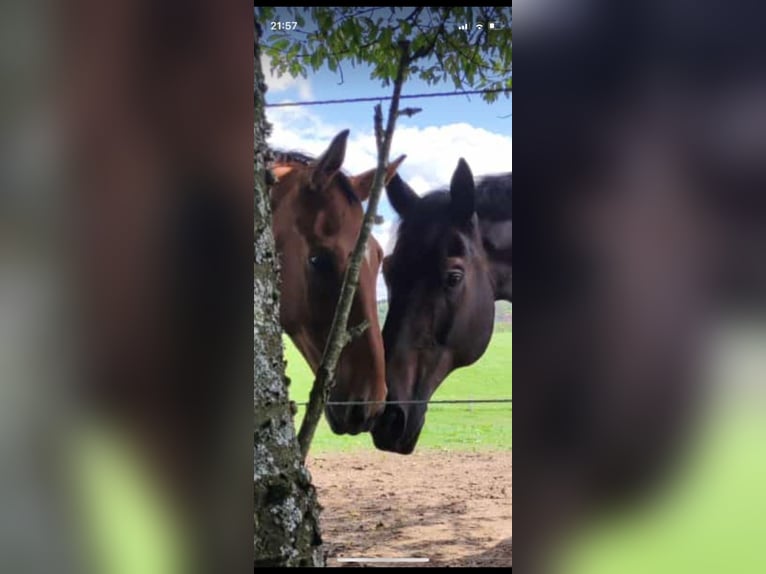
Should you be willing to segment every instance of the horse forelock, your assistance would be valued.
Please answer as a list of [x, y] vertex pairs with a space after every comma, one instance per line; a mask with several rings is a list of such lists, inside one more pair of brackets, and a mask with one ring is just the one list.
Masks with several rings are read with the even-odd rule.
[[[279, 166], [293, 166], [306, 169], [313, 169], [315, 166], [316, 158], [305, 153], [296, 151], [273, 151], [274, 157], [270, 166], [272, 168]], [[348, 174], [340, 169], [335, 175], [333, 182], [340, 190], [347, 200], [350, 205], [361, 203], [355, 192]]]
[[272, 163], [275, 164], [298, 164], [304, 166], [310, 165], [315, 160], [310, 156], [301, 152], [293, 151], [273, 151], [274, 157]]
[[401, 262], [401, 269], [410, 270], [414, 272], [424, 264], [429, 266], [437, 262], [445, 239], [451, 226], [449, 219], [449, 195], [445, 192], [435, 192], [423, 197], [415, 209], [404, 219], [400, 223], [397, 230], [397, 240], [393, 251], [394, 258]]

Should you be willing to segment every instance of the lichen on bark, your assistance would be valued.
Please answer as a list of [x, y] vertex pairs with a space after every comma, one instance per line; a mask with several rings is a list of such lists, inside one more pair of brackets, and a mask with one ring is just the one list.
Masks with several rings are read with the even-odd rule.
[[254, 106], [254, 302], [254, 567], [324, 566], [319, 525], [319, 506], [309, 473], [302, 463], [289, 404], [279, 314], [278, 264], [272, 235], [267, 173], [268, 153], [266, 142], [269, 127], [264, 114], [264, 95], [266, 88], [260, 62], [259, 42], [261, 31], [256, 22], [254, 60], [255, 71]]

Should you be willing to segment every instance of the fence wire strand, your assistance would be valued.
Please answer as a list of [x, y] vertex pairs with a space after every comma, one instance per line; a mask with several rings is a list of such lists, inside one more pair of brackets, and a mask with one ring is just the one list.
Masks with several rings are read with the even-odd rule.
[[[354, 405], [393, 405], [416, 404], [466, 404], [499, 403], [512, 403], [512, 399], [478, 399], [474, 400], [466, 399], [461, 400], [436, 400], [432, 401], [424, 400], [383, 401], [330, 401], [325, 404], [329, 406]], [[308, 402], [294, 403], [298, 406], [307, 406]]]
[[[265, 108], [290, 107], [350, 103], [371, 102], [381, 102], [385, 100], [390, 100], [392, 96], [381, 96], [377, 97], [366, 97], [312, 101], [300, 102], [269, 103], [265, 104]], [[495, 93], [507, 93], [513, 90], [510, 88], [497, 88], [493, 89], [474, 90], [460, 91], [438, 92], [419, 94], [400, 95], [400, 99], [410, 99], [436, 97], [461, 96]]]

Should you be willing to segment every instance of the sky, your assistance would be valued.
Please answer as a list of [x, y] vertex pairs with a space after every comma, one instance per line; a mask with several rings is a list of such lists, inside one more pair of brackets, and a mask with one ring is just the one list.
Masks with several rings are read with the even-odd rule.
[[[490, 105], [478, 96], [459, 96], [404, 99], [399, 106], [423, 108], [421, 112], [411, 117], [402, 116], [397, 121], [390, 154], [391, 161], [403, 153], [408, 156], [399, 169], [399, 174], [419, 195], [448, 185], [460, 157], [466, 160], [475, 176], [512, 171], [512, 98], [501, 97]], [[316, 156], [322, 153], [336, 134], [345, 129], [351, 130], [343, 168], [352, 175], [375, 167], [377, 155], [373, 129], [373, 109], [376, 102], [353, 103], [289, 107], [266, 107], [267, 118], [273, 127], [269, 143], [274, 148], [299, 151]], [[390, 96], [392, 88], [383, 86], [379, 80], [370, 79], [370, 67], [344, 65], [342, 84], [340, 74], [324, 68], [303, 78], [292, 79], [288, 74], [279, 78], [270, 73], [269, 60], [263, 55], [262, 62], [268, 88], [266, 95], [267, 104], [349, 98]], [[387, 254], [392, 250], [398, 218], [384, 193], [377, 212], [384, 217], [384, 223], [373, 227], [373, 233]], [[410, 79], [403, 88], [402, 94], [417, 94], [452, 91], [454, 87], [449, 83], [430, 85], [416, 79]], [[378, 300], [386, 299], [385, 285], [381, 275], [378, 282]], [[389, 101], [385, 99], [382, 103], [385, 117]]]

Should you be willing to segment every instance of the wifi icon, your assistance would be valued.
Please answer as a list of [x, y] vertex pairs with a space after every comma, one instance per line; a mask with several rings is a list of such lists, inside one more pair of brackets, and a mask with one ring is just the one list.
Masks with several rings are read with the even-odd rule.
[[477, 23], [475, 27], [480, 30], [482, 30], [484, 27], [484, 25], [480, 23]]

